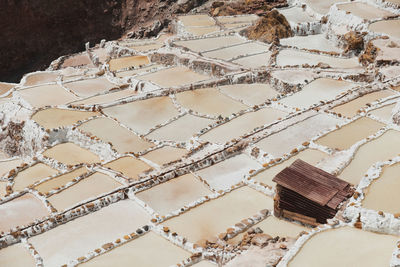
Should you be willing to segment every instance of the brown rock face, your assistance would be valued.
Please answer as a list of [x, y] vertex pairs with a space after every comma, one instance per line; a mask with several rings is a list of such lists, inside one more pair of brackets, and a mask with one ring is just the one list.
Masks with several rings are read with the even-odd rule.
[[359, 58], [360, 63], [366, 66], [374, 62], [377, 56], [377, 54], [379, 50], [380, 49], [373, 44], [373, 40], [372, 40], [367, 43], [365, 50], [359, 57]]
[[265, 13], [275, 8], [288, 6], [286, 0], [241, 0], [239, 1], [217, 1], [213, 2], [212, 7], [210, 13], [213, 16], [227, 16], [245, 14], [256, 14], [260, 15]]
[[350, 31], [344, 35], [344, 39], [346, 43], [345, 52], [355, 51], [356, 53], [357, 54], [361, 52], [364, 48], [364, 42], [363, 37], [364, 35], [358, 32], [352, 31]]

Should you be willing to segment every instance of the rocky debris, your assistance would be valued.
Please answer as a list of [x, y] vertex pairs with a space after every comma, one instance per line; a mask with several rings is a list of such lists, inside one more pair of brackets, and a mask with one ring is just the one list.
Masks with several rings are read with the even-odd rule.
[[373, 63], [375, 60], [377, 56], [379, 50], [380, 49], [373, 44], [373, 40], [372, 40], [368, 42], [363, 53], [359, 56], [359, 62], [364, 66], [366, 66]]
[[287, 38], [293, 36], [290, 25], [286, 18], [276, 10], [274, 10], [265, 14], [255, 25], [248, 28], [241, 32], [248, 38], [253, 40], [257, 40], [269, 43], [275, 42], [282, 38]]
[[25, 120], [19, 123], [10, 121], [2, 130], [0, 134], [0, 149], [11, 156], [15, 156], [20, 154], [19, 148], [21, 147], [21, 143], [23, 140], [23, 129], [25, 124]]
[[270, 235], [262, 233], [257, 233], [259, 234], [255, 234], [255, 235], [251, 240], [251, 244], [254, 245], [258, 246], [262, 248], [266, 246], [269, 243], [267, 242], [273, 239]]
[[367, 34], [365, 33], [361, 33], [353, 31], [349, 31], [351, 32], [346, 33], [343, 37], [346, 44], [345, 49], [345, 53], [349, 53], [349, 52], [353, 51], [357, 54], [359, 54], [364, 48], [364, 41], [363, 37]]
[[286, 0], [279, 0], [275, 1], [271, 0], [240, 0], [235, 2], [227, 1], [217, 1], [213, 2], [211, 7], [210, 14], [213, 16], [227, 16], [247, 14], [255, 14], [260, 15], [270, 11], [274, 8], [284, 7], [288, 6]]

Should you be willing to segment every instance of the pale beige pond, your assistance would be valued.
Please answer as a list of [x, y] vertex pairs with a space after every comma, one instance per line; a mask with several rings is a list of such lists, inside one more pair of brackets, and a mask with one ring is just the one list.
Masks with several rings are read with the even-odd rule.
[[0, 82], [0, 95], [2, 95], [6, 93], [15, 86], [16, 86], [16, 84], [10, 83], [6, 83]]
[[14, 167], [20, 166], [23, 162], [23, 160], [17, 158], [17, 159], [2, 161], [0, 161], [0, 177], [7, 174], [10, 170], [16, 168]]
[[59, 211], [68, 210], [66, 209], [71, 208], [81, 202], [91, 199], [120, 187], [122, 185], [109, 176], [102, 173], [97, 172], [80, 181], [76, 184], [64, 190], [59, 193], [55, 194], [48, 198], [49, 202]]
[[83, 163], [91, 164], [92, 163], [100, 162], [100, 158], [96, 155], [88, 150], [84, 149], [73, 143], [63, 143], [55, 146], [45, 151], [43, 155], [54, 159], [65, 164], [72, 165]]
[[310, 267], [318, 267], [322, 266], [326, 267], [349, 266], [361, 266], [365, 267], [388, 266], [390, 262], [391, 255], [396, 245], [398, 237], [387, 235], [383, 235], [348, 227], [343, 227], [338, 229], [325, 231], [311, 237], [301, 249], [288, 266], [293, 267], [301, 267], [305, 266]]
[[281, 100], [280, 103], [293, 107], [306, 108], [321, 101], [325, 101], [333, 99], [341, 93], [346, 91], [357, 85], [346, 81], [341, 81], [328, 78], [320, 78], [310, 83], [303, 87], [301, 91], [294, 94]]
[[247, 109], [249, 106], [244, 105], [239, 102], [232, 99], [221, 93], [215, 88], [204, 88], [206, 89], [191, 90], [176, 94], [176, 97], [179, 104], [185, 108], [193, 110], [202, 114], [206, 114], [214, 116], [220, 116], [226, 117], [238, 111]]
[[138, 179], [138, 175], [143, 172], [147, 170], [151, 169], [151, 167], [142, 161], [132, 157], [128, 156], [126, 156], [113, 161], [104, 165], [104, 166], [112, 169], [116, 171], [120, 172], [125, 176], [134, 179]]
[[195, 267], [216, 267], [217, 265], [205, 260], [201, 261], [198, 263], [191, 266]]
[[369, 114], [373, 115], [383, 120], [387, 121], [391, 121], [392, 117], [392, 111], [396, 104], [390, 104], [374, 110], [370, 111]]
[[172, 266], [190, 257], [190, 253], [171, 243], [169, 241], [153, 232], [149, 232], [142, 236], [108, 252], [81, 265], [84, 267], [96, 266], [97, 267], [106, 267], [113, 266], [118, 267], [131, 266], [134, 262], [134, 266], [153, 267]]
[[166, 215], [171, 212], [179, 209], [202, 197], [213, 193], [205, 185], [192, 174], [188, 174], [172, 179], [164, 183], [155, 186], [147, 190], [138, 193], [136, 196], [147, 204], [161, 215]]
[[92, 51], [92, 54], [96, 55], [98, 58], [100, 63], [104, 63], [108, 58], [109, 56], [109, 52], [108, 54], [107, 48], [97, 48]]
[[189, 140], [193, 135], [214, 122], [213, 120], [195, 116], [187, 114], [178, 119], [152, 132], [148, 135], [146, 137], [157, 140], [163, 141], [167, 141], [184, 142]]
[[25, 81], [24, 86], [28, 86], [37, 85], [45, 83], [55, 82], [60, 74], [56, 73], [47, 72], [43, 73], [41, 72], [37, 72], [39, 73], [30, 74], [32, 75], [27, 76]]
[[180, 22], [182, 22], [183, 25], [187, 27], [190, 26], [210, 26], [215, 25], [215, 20], [209, 16], [208, 15], [204, 15], [200, 14], [199, 15], [195, 15], [179, 16], [178, 18]]
[[334, 43], [326, 38], [325, 38], [324, 34], [315, 34], [317, 35], [300, 36], [296, 36], [288, 38], [280, 39], [280, 44], [283, 45], [287, 46], [291, 46], [303, 49], [323, 51], [328, 52], [332, 52], [341, 53], [342, 51], [340, 48], [336, 47]]
[[251, 178], [253, 179], [270, 186], [273, 188], [275, 188], [276, 183], [271, 180], [281, 171], [287, 167], [289, 167], [292, 163], [298, 159], [300, 159], [314, 166], [315, 166], [323, 159], [329, 155], [316, 149], [306, 149], [302, 151], [279, 164], [269, 168]]
[[285, 16], [288, 21], [293, 23], [297, 23], [312, 22], [318, 20], [312, 17], [300, 7], [290, 7], [292, 8], [288, 8], [280, 9], [279, 12], [280, 13]]
[[139, 205], [130, 200], [123, 200], [95, 212], [61, 225], [40, 235], [30, 238], [29, 240], [40, 254], [44, 261], [44, 266], [60, 266], [64, 264], [96, 249], [109, 242], [115, 241], [118, 238], [122, 238], [122, 236], [134, 232], [139, 227], [143, 226], [149, 221], [150, 217]]
[[105, 92], [117, 86], [110, 82], [109, 82], [107, 78], [103, 77], [99, 77], [101, 78], [90, 79], [79, 81], [67, 83], [64, 83], [63, 86], [71, 90], [76, 94], [83, 97], [86, 97], [94, 95], [98, 93], [100, 93]]
[[393, 91], [389, 90], [383, 90], [381, 91], [375, 92], [362, 96], [342, 105], [337, 106], [331, 109], [333, 111], [337, 113], [339, 113], [347, 117], [351, 118], [357, 115], [357, 111], [362, 108], [367, 108], [367, 104], [378, 100], [384, 98], [394, 95]]
[[259, 19], [260, 18], [256, 15], [254, 14], [250, 14], [248, 15], [230, 16], [221, 16], [215, 17], [216, 20], [221, 23], [224, 24], [243, 23], [243, 22], [250, 23], [251, 23]]
[[135, 76], [140, 73], [145, 73], [157, 68], [162, 68], [162, 65], [155, 64], [151, 64], [151, 65], [142, 68], [138, 68], [133, 70], [125, 71], [121, 71], [116, 73], [116, 77], [122, 78], [127, 77]]
[[325, 114], [318, 114], [316, 115], [294, 124], [279, 132], [271, 135], [267, 137], [256, 143], [256, 146], [260, 148], [267, 153], [271, 154], [275, 157], [282, 157], [284, 154], [292, 152], [290, 151], [304, 142], [312, 139], [312, 138], [325, 131], [336, 126], [340, 121], [340, 120]]
[[148, 65], [150, 62], [147, 56], [129, 56], [127, 57], [122, 57], [114, 59], [111, 59], [109, 63], [110, 71], [114, 71], [131, 67], [139, 67], [144, 65]]
[[194, 40], [182, 41], [174, 42], [178, 45], [186, 47], [193, 51], [198, 52], [208, 51], [211, 50], [229, 46], [237, 44], [246, 42], [246, 40], [236, 36], [232, 35], [230, 36], [226, 36], [207, 38], [200, 39]]
[[400, 200], [399, 189], [400, 191], [400, 164], [394, 164], [396, 165], [388, 166], [384, 167], [381, 174], [379, 178], [373, 181], [369, 187], [367, 188], [365, 197], [362, 202], [362, 206], [367, 209], [370, 209], [378, 211], [382, 211], [394, 214], [400, 212], [399, 202]]
[[164, 146], [158, 149], [157, 149], [145, 154], [143, 157], [148, 160], [156, 164], [161, 165], [180, 159], [185, 155], [189, 152], [188, 151], [184, 149], [172, 147], [170, 146]]
[[17, 175], [14, 179], [15, 184], [14, 182], [13, 189], [15, 191], [20, 191], [24, 189], [28, 186], [43, 179], [44, 178], [54, 175], [58, 173], [58, 171], [42, 163], [38, 163], [30, 167], [19, 173]]
[[217, 191], [222, 189], [223, 190], [227, 189], [243, 180], [244, 176], [249, 173], [250, 170], [255, 170], [261, 168], [261, 165], [247, 156], [243, 154], [239, 154], [239, 155], [232, 157], [221, 162], [201, 170], [196, 171], [196, 174], [205, 180], [206, 180], [210, 187]]
[[6, 232], [15, 227], [18, 226], [26, 225], [33, 222], [37, 219], [40, 219], [49, 215], [49, 212], [41, 201], [33, 195], [28, 193], [19, 197], [7, 202], [0, 205], [0, 232]]
[[147, 132], [152, 128], [157, 125], [165, 122], [179, 114], [172, 101], [169, 97], [157, 97], [149, 99], [138, 101], [120, 105], [110, 107], [103, 110], [105, 114], [115, 117], [119, 121], [125, 125], [129, 127], [135, 131], [143, 134]]
[[259, 68], [270, 65], [269, 64], [269, 61], [271, 56], [271, 52], [267, 52], [255, 55], [244, 57], [231, 61], [234, 63], [236, 63], [243, 66], [243, 67], [252, 69], [253, 68]]
[[289, 49], [285, 49], [280, 51], [276, 59], [277, 66], [292, 66], [303, 65], [307, 64], [311, 66], [318, 65], [320, 63], [324, 63], [328, 65], [332, 68], [339, 68], [343, 69], [354, 68], [361, 68], [357, 57], [347, 58], [342, 58], [330, 56], [311, 53]]
[[383, 33], [395, 38], [400, 38], [400, 21], [399, 19], [396, 19], [392, 20], [384, 20], [376, 22], [373, 23], [369, 25], [369, 30], [378, 33]]
[[146, 52], [151, 50], [155, 50], [160, 48], [165, 44], [161, 43], [148, 43], [150, 44], [141, 45], [137, 45], [129, 46], [129, 48], [136, 50], [138, 52]]
[[82, 111], [76, 110], [71, 110], [52, 108], [48, 108], [50, 109], [45, 109], [35, 113], [31, 118], [44, 128], [49, 129], [68, 126], [74, 124], [79, 121], [85, 120], [93, 116], [101, 115], [97, 112]]
[[387, 17], [388, 16], [395, 15], [392, 13], [387, 11], [365, 3], [359, 2], [351, 2], [353, 3], [338, 4], [337, 7], [340, 10], [347, 11], [345, 12], [350, 12], [354, 15], [364, 19], [369, 20]]
[[203, 53], [204, 56], [217, 59], [228, 60], [244, 55], [253, 54], [264, 52], [268, 51], [269, 46], [255, 42], [249, 42], [251, 43], [246, 43], [232, 46], [225, 48], [220, 49], [211, 51], [209, 52]]
[[63, 174], [45, 182], [35, 187], [36, 190], [44, 194], [45, 194], [51, 190], [57, 189], [58, 188], [70, 182], [74, 179], [87, 172], [87, 170], [85, 167], [81, 167], [77, 169], [67, 173]]
[[111, 142], [113, 147], [120, 153], [134, 152], [137, 153], [147, 149], [153, 146], [153, 144], [142, 139], [138, 136], [132, 132], [125, 128], [121, 126], [116, 122], [114, 120], [102, 117], [87, 122], [78, 127], [79, 129], [92, 135], [96, 136], [105, 142]]
[[172, 87], [185, 85], [194, 83], [205, 80], [209, 80], [211, 77], [203, 74], [197, 73], [186, 67], [178, 66], [180, 67], [175, 67], [164, 69], [154, 73], [142, 75], [135, 77], [138, 79], [152, 82], [162, 87]]
[[375, 163], [379, 161], [385, 161], [390, 159], [398, 155], [400, 150], [400, 142], [398, 142], [400, 136], [400, 132], [393, 130], [389, 130], [380, 137], [361, 146], [356, 153], [354, 158], [346, 168], [342, 172], [339, 177], [355, 185], [357, 185], [363, 176], [371, 166]]
[[28, 249], [24, 247], [23, 243], [19, 243], [14, 245], [4, 248], [0, 250], [0, 266], [21, 267], [32, 267], [36, 266], [36, 263], [33, 257], [30, 253]]
[[237, 84], [221, 86], [219, 88], [221, 92], [235, 99], [238, 99], [251, 106], [257, 105], [262, 103], [269, 99], [276, 97], [278, 93], [273, 87], [268, 84], [255, 83], [253, 84]]
[[3, 198], [7, 193], [6, 189], [7, 183], [8, 182], [2, 181], [0, 183], [0, 198]]
[[231, 227], [242, 220], [252, 216], [264, 209], [273, 210], [273, 199], [259, 192], [248, 187], [241, 187], [219, 198], [206, 202], [195, 208], [191, 209], [179, 216], [170, 219], [164, 222], [163, 224], [180, 235], [188, 238], [188, 240], [194, 243], [198, 243], [205, 239], [209, 239], [223, 232], [226, 232], [227, 228]]
[[62, 68], [71, 67], [86, 66], [90, 67], [94, 67], [94, 66], [87, 53], [83, 53], [83, 54], [74, 55], [74, 56], [68, 58], [63, 62], [62, 67]]
[[265, 108], [254, 112], [247, 113], [236, 118], [226, 123], [221, 125], [206, 133], [200, 136], [201, 139], [216, 143], [224, 143], [240, 136], [253, 130], [257, 127], [274, 122], [279, 118], [286, 117], [287, 113], [283, 111], [270, 108]]
[[195, 27], [186, 27], [185, 30], [189, 33], [195, 36], [200, 36], [216, 32], [220, 30], [220, 28], [219, 26], [201, 27], [193, 26]]
[[347, 0], [326, 0], [322, 1], [318, 0], [305, 0], [305, 3], [309, 6], [315, 11], [320, 14], [324, 14], [328, 13], [331, 6], [336, 3], [343, 2], [347, 2]]
[[370, 119], [366, 117], [362, 117], [346, 125], [341, 128], [330, 133], [316, 140], [317, 144], [323, 145], [334, 149], [343, 150], [349, 149], [352, 145], [361, 140], [377, 132], [381, 128], [385, 126], [385, 125], [374, 120]]
[[28, 102], [32, 107], [37, 108], [43, 107], [47, 105], [59, 105], [68, 103], [76, 100], [79, 98], [74, 95], [58, 85], [44, 85], [42, 86], [34, 87], [18, 91], [22, 98]]

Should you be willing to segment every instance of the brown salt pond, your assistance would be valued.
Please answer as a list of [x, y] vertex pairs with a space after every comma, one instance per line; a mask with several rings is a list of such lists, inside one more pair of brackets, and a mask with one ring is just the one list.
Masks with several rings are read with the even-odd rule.
[[256, 214], [261, 210], [266, 209], [273, 210], [273, 199], [259, 192], [248, 187], [241, 187], [221, 197], [206, 202], [195, 208], [189, 210], [177, 217], [172, 218], [164, 222], [163, 225], [168, 227], [182, 236], [186, 237], [190, 241], [194, 243], [203, 243], [205, 239], [209, 239], [221, 233], [226, 232], [226, 230], [242, 220], [250, 217]]
[[81, 53], [83, 54], [79, 54], [66, 58], [68, 59], [65, 59], [62, 65], [62, 68], [71, 67], [85, 66], [90, 67], [94, 67], [94, 66], [87, 53]]
[[175, 211], [193, 202], [202, 197], [213, 193], [205, 185], [192, 174], [188, 174], [172, 179], [164, 183], [155, 186], [147, 190], [138, 193], [136, 196], [147, 204], [157, 212], [162, 215], [166, 215], [173, 211]]
[[121, 126], [116, 122], [114, 120], [102, 117], [86, 122], [77, 128], [83, 131], [95, 136], [99, 138], [106, 143], [111, 142], [113, 147], [120, 153], [124, 153], [131, 152], [137, 153], [147, 149], [153, 146], [153, 144], [142, 139], [138, 136], [132, 132], [125, 128]]
[[164, 69], [154, 73], [137, 76], [136, 78], [140, 80], [150, 81], [162, 87], [172, 87], [185, 85], [194, 83], [205, 80], [209, 80], [211, 77], [207, 75], [197, 73], [186, 67], [175, 67]]
[[134, 266], [159, 267], [164, 266], [172, 266], [190, 257], [190, 253], [171, 243], [169, 241], [153, 232], [149, 232], [142, 236], [93, 259], [81, 265], [87, 267], [93, 266], [100, 267], [119, 266], [117, 267], [130, 266], [134, 263]]
[[217, 191], [222, 189], [223, 190], [227, 189], [243, 180], [244, 176], [249, 173], [250, 170], [255, 170], [261, 168], [261, 165], [244, 154], [241, 154], [236, 156], [232, 157], [221, 162], [201, 170], [196, 171], [196, 174], [205, 180], [206, 180], [210, 187]]
[[396, 165], [388, 166], [384, 167], [381, 174], [379, 178], [373, 181], [371, 185], [367, 188], [366, 192], [365, 197], [362, 202], [362, 206], [367, 209], [370, 209], [378, 211], [382, 211], [394, 214], [400, 212], [399, 202], [400, 200], [399, 189], [400, 191], [400, 164], [394, 164]]
[[360, 147], [356, 153], [353, 159], [350, 163], [342, 172], [339, 177], [355, 185], [359, 183], [362, 177], [373, 164], [379, 161], [385, 161], [390, 159], [398, 155], [400, 150], [400, 142], [398, 142], [400, 136], [400, 132], [393, 130], [389, 130], [380, 137], [365, 144]]
[[369, 25], [369, 30], [378, 33], [383, 33], [395, 38], [400, 38], [400, 21], [399, 19], [396, 19], [392, 20], [384, 20], [376, 22], [373, 23]]
[[95, 94], [105, 92], [117, 86], [110, 82], [109, 82], [107, 78], [103, 77], [99, 77], [101, 78], [90, 79], [72, 82], [68, 83], [64, 83], [63, 86], [71, 90], [78, 95], [84, 97], [95, 95]]
[[202, 114], [206, 114], [214, 116], [218, 116], [220, 115], [224, 117], [231, 115], [231, 114], [248, 108], [248, 106], [244, 105], [239, 102], [232, 99], [225, 95], [220, 93], [216, 88], [204, 88], [206, 89], [191, 90], [176, 94], [177, 102], [185, 108], [193, 110]]
[[45, 194], [50, 191], [58, 188], [65, 185], [70, 182], [74, 179], [87, 172], [87, 170], [84, 166], [79, 168], [51, 179], [35, 187], [36, 190], [44, 194]]
[[336, 80], [328, 78], [320, 78], [308, 84], [304, 87], [301, 91], [294, 94], [281, 100], [280, 103], [293, 107], [303, 108], [307, 108], [313, 104], [316, 104], [322, 101], [333, 99], [341, 93], [346, 91], [350, 89], [356, 85], [356, 84], [349, 82]]
[[362, 96], [344, 104], [335, 107], [331, 109], [332, 111], [350, 118], [354, 117], [361, 108], [367, 108], [367, 104], [378, 100], [384, 98], [394, 95], [393, 91], [389, 90], [383, 90], [381, 91], [375, 92]]
[[151, 167], [142, 161], [132, 157], [128, 156], [126, 156], [110, 162], [104, 165], [104, 166], [112, 169], [116, 171], [120, 172], [125, 176], [133, 179], [137, 179], [139, 178], [139, 174], [147, 170], [151, 169]]
[[264, 52], [266, 53], [262, 53], [255, 55], [249, 56], [240, 58], [232, 61], [234, 63], [236, 63], [250, 69], [256, 68], [260, 68], [269, 65], [269, 61], [271, 56], [271, 52]]
[[110, 71], [114, 71], [127, 68], [134, 67], [139, 67], [144, 65], [148, 65], [150, 62], [147, 56], [130, 56], [126, 57], [122, 57], [114, 59], [111, 59], [109, 63]]
[[69, 126], [74, 124], [79, 121], [85, 120], [91, 117], [96, 116], [101, 114], [97, 112], [82, 111], [76, 110], [70, 110], [54, 108], [48, 108], [50, 109], [45, 109], [37, 112], [32, 116], [32, 120], [36, 121], [40, 125], [47, 129]]
[[370, 111], [369, 114], [370, 114], [377, 117], [378, 118], [387, 121], [391, 121], [392, 119], [392, 111], [396, 104], [389, 104], [377, 109]]
[[63, 143], [55, 146], [45, 151], [43, 155], [54, 159], [62, 163], [69, 165], [76, 165], [82, 163], [86, 163], [88, 164], [100, 162], [100, 158], [96, 155], [88, 150], [84, 149], [73, 143]]
[[336, 47], [334, 43], [326, 38], [325, 38], [324, 34], [315, 34], [317, 35], [300, 36], [296, 36], [289, 38], [281, 39], [280, 42], [281, 45], [297, 47], [298, 48], [311, 50], [315, 50], [329, 52], [333, 52], [340, 53], [342, 52], [340, 48]]
[[253, 84], [239, 84], [220, 86], [219, 88], [221, 92], [235, 99], [238, 99], [251, 106], [257, 105], [262, 103], [269, 99], [276, 97], [278, 93], [275, 89], [268, 84], [255, 83]]
[[324, 14], [328, 13], [331, 6], [336, 3], [343, 2], [347, 2], [347, 0], [326, 0], [322, 1], [318, 0], [305, 0], [305, 3], [310, 6], [313, 10], [320, 14]]
[[4, 248], [0, 250], [0, 266], [4, 266], [4, 267], [8, 266], [19, 267], [28, 267], [32, 266], [32, 267], [36, 266], [36, 263], [33, 257], [30, 253], [28, 249], [24, 247], [23, 243], [20, 243]]
[[338, 229], [324, 231], [313, 236], [305, 244], [289, 264], [290, 267], [304, 266], [313, 267], [322, 266], [326, 267], [349, 266], [366, 266], [364, 267], [388, 266], [390, 262], [392, 253], [396, 245], [398, 237], [387, 235], [383, 235], [348, 227], [343, 227]]
[[58, 171], [42, 163], [38, 163], [18, 173], [14, 180], [13, 190], [16, 191], [20, 191], [33, 184], [43, 179], [44, 178], [54, 175], [58, 173]]
[[370, 119], [366, 117], [362, 117], [336, 130], [325, 135], [317, 140], [316, 143], [322, 145], [335, 149], [340, 150], [344, 150], [349, 149], [352, 145], [361, 140], [377, 132], [381, 128], [385, 126], [385, 125], [374, 120]]
[[149, 221], [150, 217], [139, 205], [130, 200], [124, 200], [110, 205], [90, 214], [78, 218], [65, 224], [60, 225], [40, 235], [33, 237], [28, 240], [38, 251], [44, 262], [44, 266], [60, 266], [64, 264], [96, 249], [107, 243], [115, 240], [133, 232], [138, 228], [143, 226]]
[[24, 86], [30, 86], [42, 84], [46, 83], [55, 82], [60, 75], [59, 73], [55, 72], [37, 72], [26, 76]]
[[279, 13], [280, 13], [285, 16], [285, 17], [289, 22], [296, 23], [312, 22], [316, 20], [316, 19], [312, 17], [305, 11], [300, 7], [290, 7], [292, 8], [287, 8], [279, 9]]
[[365, 3], [359, 2], [354, 2], [350, 3], [338, 4], [337, 7], [340, 10], [347, 11], [345, 12], [350, 12], [354, 15], [359, 17], [363, 19], [369, 20], [381, 18], [394, 15], [393, 13], [387, 11]]
[[200, 137], [201, 139], [216, 143], [224, 143], [240, 136], [253, 130], [257, 127], [274, 122], [279, 118], [286, 117], [287, 113], [283, 111], [270, 108], [265, 108], [254, 112], [247, 113], [236, 118], [211, 130]]
[[49, 215], [49, 212], [41, 201], [33, 195], [28, 193], [9, 201], [1, 204], [0, 207], [0, 232], [6, 232], [15, 227], [18, 226], [26, 225], [33, 222], [37, 219], [40, 219]]
[[203, 56], [219, 59], [225, 60], [229, 60], [237, 57], [243, 55], [254, 54], [268, 51], [269, 46], [255, 42], [249, 42], [251, 43], [246, 43], [232, 46], [204, 53], [203, 52]]
[[37, 108], [43, 107], [47, 105], [59, 105], [68, 103], [76, 100], [79, 98], [74, 95], [58, 85], [45, 85], [41, 86], [25, 89], [17, 91], [22, 97], [25, 100], [29, 103], [32, 107]]
[[253, 177], [251, 178], [257, 181], [275, 188], [276, 183], [271, 180], [281, 171], [287, 167], [289, 167], [292, 163], [298, 159], [300, 159], [314, 166], [315, 166], [323, 159], [328, 156], [327, 154], [318, 150], [314, 149], [306, 149], [302, 151], [279, 164], [271, 167], [261, 172]]
[[212, 50], [216, 49], [246, 42], [246, 40], [234, 35], [229, 35], [231, 36], [226, 36], [207, 38], [198, 39], [194, 40], [182, 41], [174, 42], [178, 45], [189, 48], [191, 50], [196, 52], [200, 52]]
[[104, 113], [110, 116], [114, 117], [120, 122], [137, 132], [143, 134], [147, 133], [150, 129], [159, 124], [163, 123], [179, 114], [172, 101], [169, 97], [157, 97], [152, 99], [143, 100], [115, 106], [103, 109]]
[[112, 92], [87, 98], [82, 100], [72, 102], [71, 104], [78, 105], [99, 105], [104, 104], [111, 103], [124, 98], [136, 95], [138, 93], [131, 89], [124, 89], [126, 90], [121, 90], [116, 92]]
[[59, 211], [66, 210], [86, 200], [92, 199], [100, 195], [111, 191], [121, 186], [122, 185], [109, 176], [102, 173], [97, 172], [80, 181], [76, 184], [48, 198], [49, 202]]
[[213, 120], [195, 116], [187, 114], [178, 119], [152, 132], [148, 135], [146, 137], [157, 140], [167, 141], [184, 142], [189, 140], [194, 134], [199, 132], [200, 130], [205, 128], [214, 122]]
[[185, 155], [189, 152], [188, 151], [184, 149], [168, 146], [164, 146], [160, 148], [147, 153], [143, 156], [146, 159], [151, 161], [152, 162], [161, 166], [162, 165], [180, 159]]
[[187, 27], [190, 26], [210, 26], [215, 25], [215, 20], [209, 16], [207, 15], [198, 14], [198, 15], [179, 16], [178, 18], [180, 22], [182, 22], [183, 25]]
[[0, 95], [2, 95], [6, 93], [14, 87], [16, 86], [16, 84], [10, 83], [6, 83], [0, 82]]
[[17, 159], [8, 160], [0, 161], [0, 177], [1, 177], [7, 174], [10, 170], [16, 168], [14, 167], [20, 166], [23, 162], [23, 160], [17, 158]]

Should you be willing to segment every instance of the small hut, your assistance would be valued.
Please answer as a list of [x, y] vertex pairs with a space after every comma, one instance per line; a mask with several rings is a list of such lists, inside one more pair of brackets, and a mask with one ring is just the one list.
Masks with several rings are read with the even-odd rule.
[[350, 184], [324, 171], [301, 160], [296, 160], [292, 165], [284, 169], [274, 177], [273, 181], [277, 183], [275, 200], [274, 205], [274, 212], [276, 217], [284, 217], [312, 225], [316, 225], [319, 223], [326, 223], [326, 220], [335, 216], [342, 202], [349, 198], [353, 194], [353, 190]]

